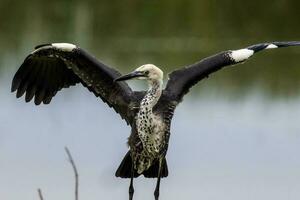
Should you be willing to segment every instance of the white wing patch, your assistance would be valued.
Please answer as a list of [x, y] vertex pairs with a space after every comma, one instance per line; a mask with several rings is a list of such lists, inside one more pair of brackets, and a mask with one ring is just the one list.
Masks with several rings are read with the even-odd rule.
[[53, 43], [50, 45], [54, 46], [54, 47], [59, 49], [63, 51], [69, 52], [76, 48], [76, 45], [75, 45], [68, 43]]
[[269, 44], [266, 48], [267, 49], [271, 49], [278, 48], [278, 46], [273, 44]]
[[236, 62], [241, 62], [247, 59], [254, 54], [254, 51], [249, 49], [242, 49], [238, 50], [235, 50], [231, 51], [230, 57]]

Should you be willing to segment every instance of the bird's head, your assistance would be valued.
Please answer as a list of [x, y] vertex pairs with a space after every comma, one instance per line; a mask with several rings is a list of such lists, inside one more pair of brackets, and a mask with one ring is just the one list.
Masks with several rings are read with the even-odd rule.
[[163, 78], [163, 72], [159, 68], [152, 64], [146, 64], [139, 67], [132, 72], [128, 74], [121, 76], [115, 79], [115, 81], [122, 81], [136, 78], [137, 79], [143, 80], [144, 79], [151, 81], [158, 81], [162, 82]]

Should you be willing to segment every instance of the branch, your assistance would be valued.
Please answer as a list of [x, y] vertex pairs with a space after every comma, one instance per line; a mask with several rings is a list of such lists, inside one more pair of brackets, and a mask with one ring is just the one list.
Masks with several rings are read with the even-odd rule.
[[39, 188], [38, 187], [38, 192], [39, 198], [40, 200], [44, 200], [41, 189]]
[[[65, 150], [67, 154], [69, 161], [72, 166], [74, 172], [75, 180], [75, 200], [76, 200], [80, 199], [78, 197], [78, 190], [79, 184], [78, 177], [78, 173], [75, 163], [69, 150], [66, 146], [65, 149]], [[41, 200], [43, 200], [42, 198]]]

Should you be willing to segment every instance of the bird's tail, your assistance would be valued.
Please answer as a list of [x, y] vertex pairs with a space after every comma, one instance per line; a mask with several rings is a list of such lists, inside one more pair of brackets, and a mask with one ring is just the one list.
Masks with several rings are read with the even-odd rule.
[[[131, 176], [132, 160], [130, 153], [131, 152], [127, 152], [115, 174], [116, 177], [127, 178], [131, 178]], [[158, 177], [159, 162], [157, 161], [155, 161], [151, 167], [147, 170], [142, 173], [146, 178], [154, 178]], [[162, 164], [161, 178], [169, 176], [168, 175], [168, 171], [167, 162], [165, 158], [164, 157]], [[134, 172], [134, 176], [135, 178], [139, 176], [141, 174], [138, 174], [136, 170]]]
[[[132, 159], [130, 153], [130, 151], [129, 150], [123, 159], [115, 174], [116, 177], [127, 178], [131, 178], [131, 172], [132, 166], [133, 162], [132, 164]], [[134, 176], [134, 177], [138, 177], [140, 174], [139, 175], [135, 169]]]

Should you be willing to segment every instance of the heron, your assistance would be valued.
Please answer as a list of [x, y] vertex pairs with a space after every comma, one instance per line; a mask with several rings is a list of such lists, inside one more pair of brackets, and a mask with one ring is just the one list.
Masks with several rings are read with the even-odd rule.
[[[129, 150], [123, 159], [115, 174], [116, 177], [126, 178], [130, 178], [129, 193], [129, 199], [132, 200], [134, 193], [133, 180], [141, 175], [147, 178], [157, 178], [156, 186], [154, 192], [154, 196], [155, 200], [159, 200], [160, 183], [161, 179], [168, 176], [168, 168], [166, 158], [169, 143], [171, 122], [175, 109], [189, 91], [191, 87], [211, 74], [225, 67], [244, 62], [256, 53], [266, 49], [273, 49], [283, 47], [296, 46], [300, 45], [300, 41], [288, 41], [284, 42], [267, 42], [258, 44], [235, 50], [230, 50], [224, 51], [203, 59], [197, 63], [175, 70], [168, 74], [169, 78], [165, 88], [163, 88], [163, 71], [158, 67], [152, 64], [146, 64], [125, 75], [121, 75], [118, 71], [104, 64], [83, 49], [73, 44], [67, 43], [54, 43], [44, 44], [36, 46], [34, 51], [27, 56], [13, 77], [11, 91], [16, 93], [16, 97], [19, 98], [25, 94], [25, 101], [28, 102], [34, 98], [35, 105], [45, 104], [49, 104], [58, 91], [80, 83], [109, 106], [113, 108], [131, 127], [131, 133], [128, 139]], [[132, 79], [146, 80], [148, 84], [148, 91], [133, 91], [125, 81]]]

